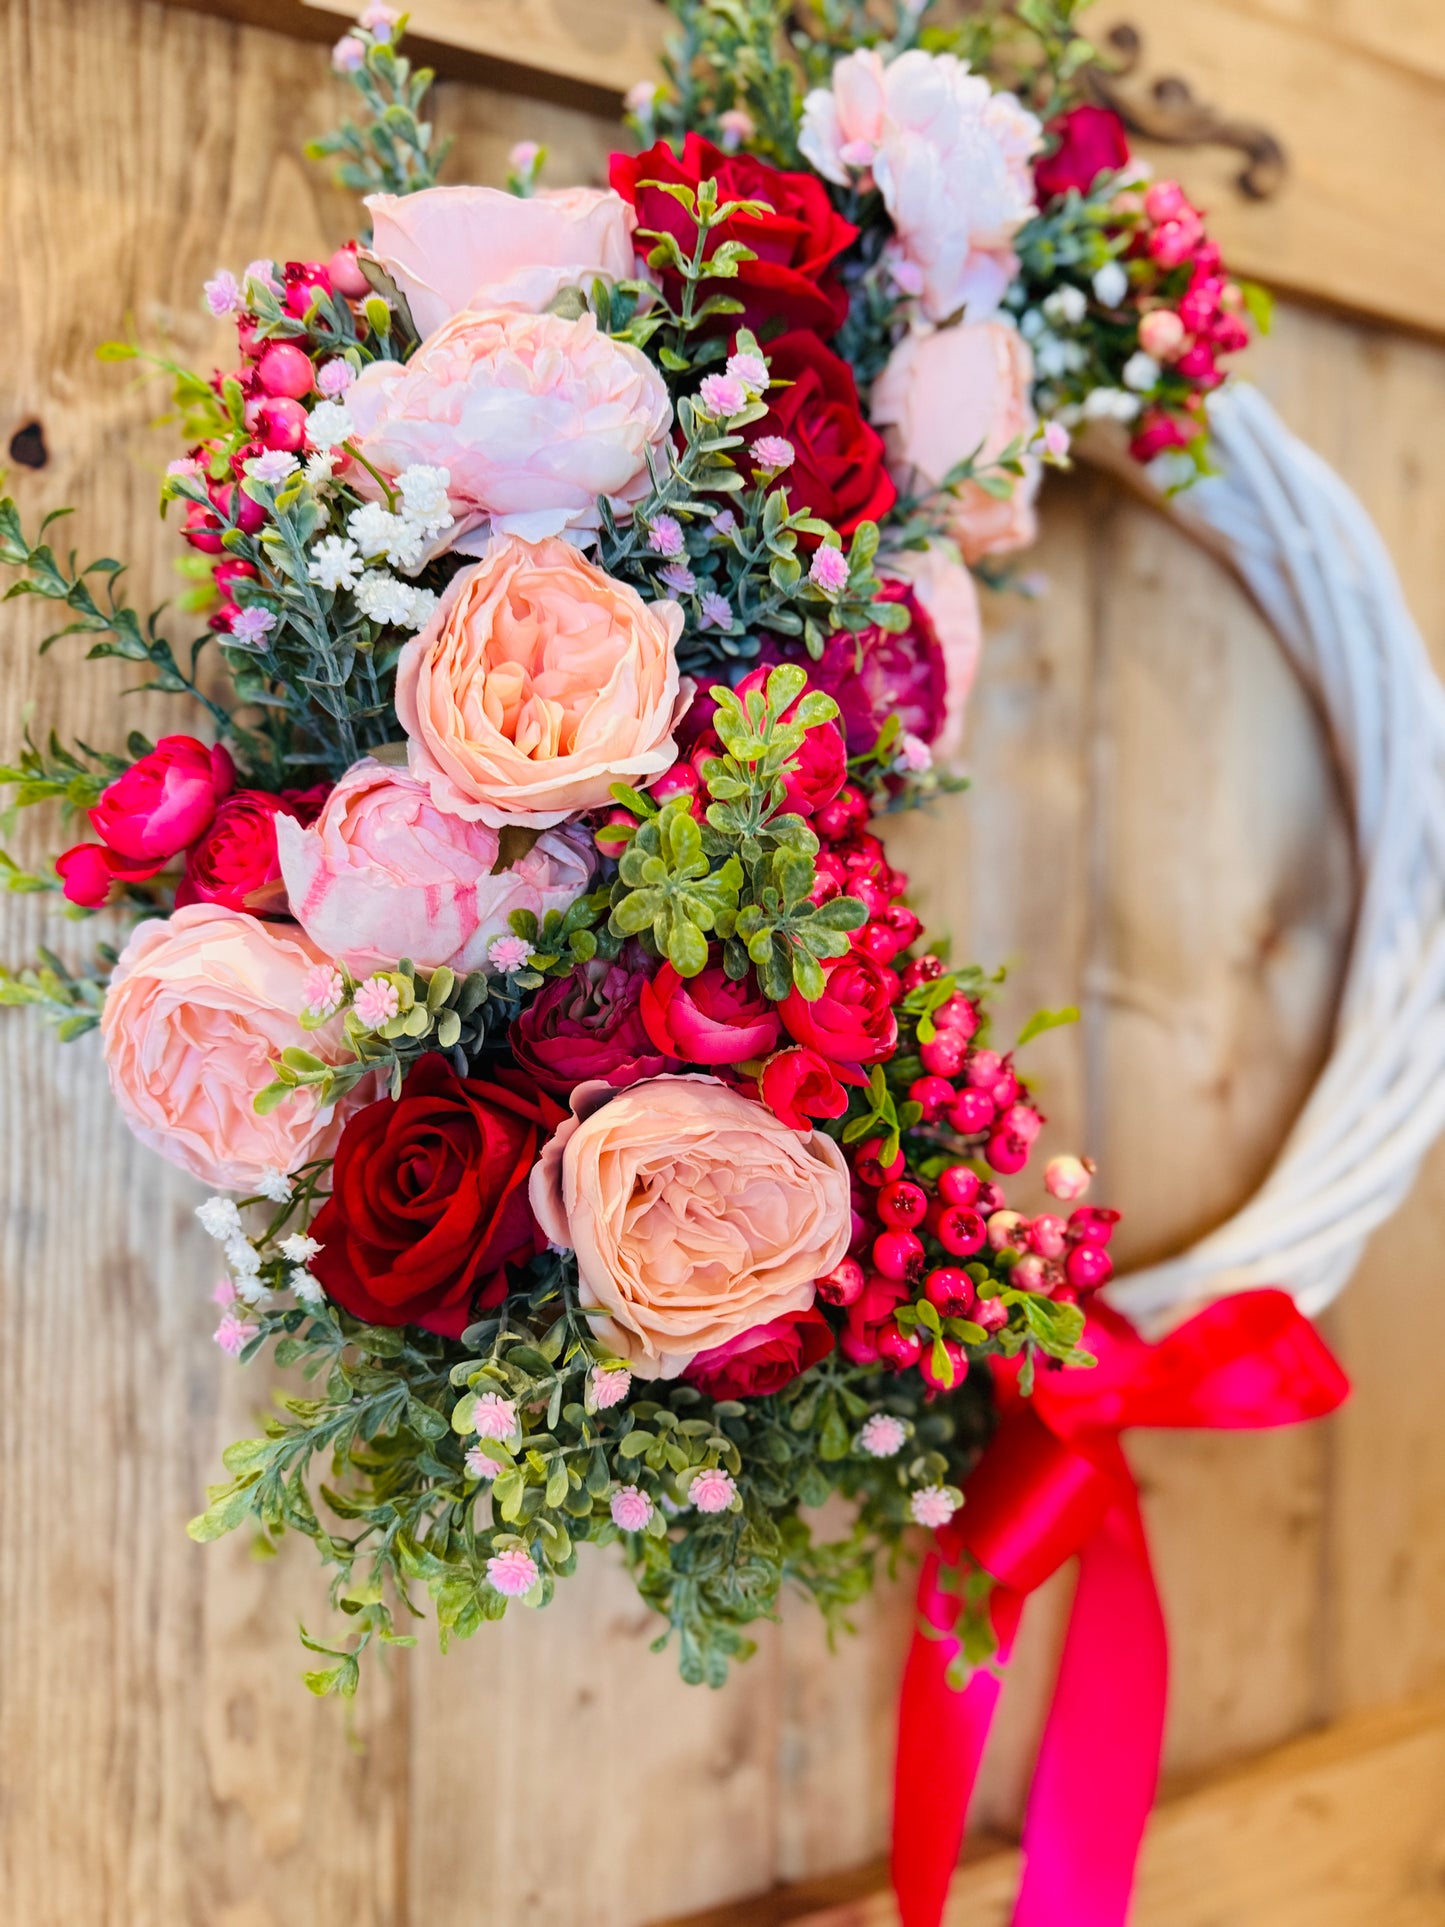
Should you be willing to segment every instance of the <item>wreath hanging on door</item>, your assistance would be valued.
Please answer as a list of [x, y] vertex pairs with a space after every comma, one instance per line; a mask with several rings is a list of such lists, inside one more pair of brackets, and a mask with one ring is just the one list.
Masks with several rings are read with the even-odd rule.
[[[858, 9], [823, 5], [783, 43], [777, 4], [681, 0], [667, 81], [628, 98], [641, 152], [613, 156], [608, 189], [540, 187], [541, 150], [514, 149], [508, 190], [446, 185], [396, 8], [372, 4], [334, 51], [365, 112], [314, 148], [365, 193], [372, 233], [321, 263], [257, 261], [205, 284], [210, 312], [236, 321], [236, 365], [174, 380], [188, 446], [161, 487], [204, 574], [189, 651], [123, 603], [114, 562], [77, 570], [0, 506], [0, 557], [93, 643], [201, 706], [214, 739], [130, 737], [125, 753], [29, 742], [7, 777], [20, 804], [59, 799], [94, 833], [15, 885], [144, 920], [86, 976], [47, 956], [0, 987], [74, 1036], [98, 1026], [119, 1108], [141, 1139], [215, 1189], [197, 1214], [224, 1254], [217, 1343], [244, 1362], [268, 1351], [303, 1377], [258, 1437], [235, 1444], [192, 1534], [304, 1532], [330, 1567], [350, 1637], [315, 1649], [312, 1691], [353, 1693], [366, 1647], [410, 1640], [395, 1615], [429, 1592], [444, 1639], [550, 1597], [584, 1540], [617, 1544], [691, 1680], [718, 1683], [791, 1581], [840, 1621], [915, 1525], [943, 1533], [924, 1591], [935, 1657], [955, 1686], [990, 1661], [1025, 1581], [967, 1529], [970, 1472], [1027, 1497], [1030, 1396], [1052, 1440], [1097, 1354], [1114, 1397], [1134, 1336], [1100, 1301], [1116, 1213], [1090, 1202], [1087, 1160], [1050, 1157], [1043, 1212], [1007, 1203], [1044, 1127], [1017, 1050], [1072, 1011], [1041, 1013], [1011, 1045], [990, 1031], [987, 977], [927, 938], [877, 830], [948, 789], [981, 640], [975, 577], [1004, 588], [1033, 535], [1040, 478], [1084, 421], [1118, 422], [1152, 480], [1221, 533], [1346, 738], [1370, 876], [1337, 1061], [1261, 1198], [1190, 1257], [1122, 1288], [1146, 1311], [1262, 1280], [1328, 1293], [1438, 1127], [1439, 877], [1441, 699], [1359, 510], [1223, 372], [1269, 313], [1264, 292], [1232, 279], [1183, 190], [1137, 164], [1116, 115], [1091, 100], [1073, 0], [1028, 0], [948, 28], [904, 4], [883, 32]], [[1195, 1364], [1294, 1361], [1285, 1404], [1188, 1422], [1267, 1422], [1327, 1408], [1341, 1386], [1291, 1307], [1256, 1293], [1225, 1336], [1195, 1333]], [[805, 1513], [838, 1491], [857, 1508], [851, 1532], [820, 1543]], [[928, 1820], [945, 1878], [957, 1812]]]

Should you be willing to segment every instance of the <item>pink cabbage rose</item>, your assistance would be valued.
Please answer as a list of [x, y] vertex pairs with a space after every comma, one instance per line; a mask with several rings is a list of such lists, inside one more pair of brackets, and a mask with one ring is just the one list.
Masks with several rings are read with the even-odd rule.
[[941, 650], [944, 673], [944, 705], [941, 723], [933, 740], [934, 754], [941, 759], [956, 755], [962, 749], [965, 708], [976, 675], [982, 647], [982, 620], [977, 590], [972, 573], [943, 546], [931, 544], [921, 551], [903, 550], [891, 557], [889, 565], [906, 578], [909, 588], [931, 625]]
[[619, 1088], [668, 1069], [671, 1061], [657, 1051], [644, 1027], [639, 1006], [649, 964], [637, 945], [628, 943], [616, 962], [595, 958], [576, 966], [570, 975], [550, 980], [525, 1004], [509, 1029], [508, 1039], [516, 1065], [546, 1091], [565, 1099], [580, 1082], [601, 1079]]
[[878, 51], [864, 48], [835, 63], [829, 85], [806, 96], [799, 144], [803, 153], [824, 176], [840, 185], [876, 184], [896, 229], [895, 272], [930, 320], [943, 321], [965, 309], [970, 319], [983, 320], [995, 311], [1018, 265], [1009, 242], [1035, 208], [1031, 160], [1042, 144], [1042, 125], [1011, 93], [994, 91], [958, 57], [912, 49], [886, 64]]
[[753, 981], [751, 971], [742, 982], [729, 978], [720, 964], [711, 964], [696, 976], [684, 980], [670, 962], [664, 962], [654, 978], [642, 986], [639, 1011], [648, 1036], [664, 1055], [687, 1064], [730, 1066], [770, 1053], [777, 1043], [782, 1026], [773, 1006]]
[[335, 1109], [321, 1110], [310, 1091], [299, 1091], [264, 1117], [254, 1111], [253, 1098], [274, 1079], [269, 1063], [290, 1045], [302, 1048], [329, 1063], [345, 1059], [340, 1020], [306, 1033], [298, 1022], [307, 974], [325, 958], [303, 934], [215, 904], [194, 904], [138, 926], [121, 954], [107, 992], [100, 1028], [113, 1094], [130, 1128], [143, 1143], [212, 1187], [252, 1192], [268, 1172], [288, 1172], [331, 1149], [341, 1121]]
[[[390, 477], [417, 463], [448, 469], [448, 497], [458, 525], [448, 537], [452, 547], [486, 520], [493, 532], [539, 540], [572, 529], [594, 531], [601, 525], [596, 501], [603, 496], [621, 516], [651, 487], [647, 455], [662, 451], [673, 418], [664, 380], [639, 350], [600, 333], [590, 313], [575, 320], [552, 314], [462, 311], [439, 327], [406, 363], [373, 361], [346, 392], [345, 405], [355, 424], [358, 447], [378, 470]], [[362, 492], [380, 493], [361, 470], [352, 479]]]
[[578, 812], [606, 805], [617, 780], [644, 788], [676, 760], [673, 727], [691, 699], [692, 684], [679, 676], [675, 651], [685, 618], [676, 602], [644, 603], [635, 590], [603, 572], [561, 539], [532, 544], [506, 537], [493, 543], [484, 559], [454, 576], [427, 628], [403, 648], [397, 670], [395, 708], [409, 739], [410, 771], [428, 785], [437, 808], [475, 821], [551, 826]]
[[848, 1167], [838, 1144], [819, 1132], [795, 1132], [759, 1104], [706, 1075], [663, 1075], [618, 1092], [605, 1083], [584, 1083], [571, 1097], [573, 1115], [558, 1127], [531, 1173], [530, 1196], [534, 1215], [548, 1239], [576, 1252], [583, 1305], [595, 1313], [595, 1334], [642, 1378], [675, 1378], [698, 1353], [715, 1349], [754, 1327], [797, 1314], [813, 1305], [815, 1281], [845, 1256], [851, 1229]]
[[424, 781], [368, 758], [354, 765], [333, 789], [319, 818], [308, 829], [284, 815], [276, 820], [277, 849], [292, 914], [321, 949], [360, 976], [406, 957], [427, 971], [445, 965], [462, 974], [486, 968], [489, 945], [510, 933], [510, 912], [564, 910], [589, 887], [594, 865], [590, 839], [575, 831], [548, 830], [507, 866], [497, 871], [502, 836], [496, 828], [438, 810]]
[[379, 194], [365, 198], [373, 219], [373, 238], [369, 249], [405, 295], [418, 330], [426, 338], [461, 309], [542, 312], [564, 286], [623, 280], [634, 273], [633, 208], [612, 190], [580, 187], [541, 191], [526, 199], [489, 186], [438, 186], [407, 196]]
[[[884, 430], [890, 461], [906, 487], [922, 492], [938, 486], [957, 463], [974, 454], [980, 466], [1001, 454], [1012, 443], [1028, 444], [1037, 426], [1030, 399], [1033, 368], [1031, 350], [1016, 330], [999, 321], [912, 332], [899, 343], [872, 390], [871, 410], [875, 423]], [[1005, 499], [994, 498], [975, 482], [964, 483], [948, 505], [949, 531], [967, 562], [1029, 545], [1036, 537], [1035, 501], [1042, 472], [1036, 455], [1022, 455], [1024, 470]]]

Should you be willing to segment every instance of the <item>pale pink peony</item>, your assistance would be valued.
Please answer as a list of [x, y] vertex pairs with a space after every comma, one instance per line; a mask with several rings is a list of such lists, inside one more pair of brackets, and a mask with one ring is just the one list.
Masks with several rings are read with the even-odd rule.
[[277, 849], [292, 914], [322, 950], [345, 963], [356, 977], [405, 957], [427, 971], [446, 965], [461, 974], [499, 964], [496, 946], [523, 942], [510, 934], [509, 914], [521, 909], [542, 917], [550, 909], [563, 910], [587, 889], [595, 866], [590, 841], [578, 832], [550, 830], [496, 874], [502, 837], [496, 828], [437, 809], [424, 780], [367, 758], [352, 767], [330, 793], [320, 816], [307, 828], [288, 816], [277, 819]]
[[912, 49], [886, 64], [876, 50], [864, 48], [835, 63], [829, 85], [806, 96], [799, 143], [803, 153], [825, 177], [841, 185], [875, 183], [895, 226], [900, 284], [917, 293], [927, 318], [940, 322], [965, 309], [973, 320], [993, 313], [1018, 266], [1009, 243], [1035, 207], [1031, 160], [1041, 145], [1041, 124], [1011, 93], [994, 91], [955, 56]]
[[[884, 431], [891, 467], [904, 486], [919, 493], [938, 486], [954, 466], [971, 455], [982, 466], [1017, 441], [1025, 446], [1033, 439], [1036, 422], [1030, 400], [1032, 353], [1016, 330], [1000, 321], [913, 331], [898, 344], [872, 390], [871, 411], [874, 424]], [[1036, 455], [1023, 454], [1023, 472], [1006, 499], [996, 499], [975, 483], [966, 483], [946, 505], [950, 533], [968, 562], [1028, 545], [1036, 536], [1035, 500], [1042, 471]]]
[[977, 590], [971, 573], [946, 547], [934, 543], [921, 550], [904, 550], [891, 557], [889, 567], [905, 578], [933, 624], [943, 655], [945, 674], [944, 721], [931, 747], [934, 759], [955, 756], [962, 747], [965, 706], [976, 676], [982, 645], [982, 622]]
[[526, 198], [485, 186], [438, 186], [405, 196], [378, 194], [365, 198], [373, 220], [373, 238], [369, 249], [405, 295], [418, 331], [425, 338], [462, 309], [541, 313], [565, 286], [624, 280], [634, 274], [633, 208], [612, 190], [580, 187], [540, 191]]
[[437, 809], [493, 825], [516, 821], [543, 828], [609, 803], [614, 781], [645, 787], [677, 759], [672, 731], [691, 699], [692, 684], [680, 678], [674, 651], [683, 626], [683, 612], [675, 602], [647, 602], [558, 539], [535, 544], [502, 537], [479, 563], [456, 575], [426, 629], [402, 650], [396, 681], [396, 712], [408, 736], [412, 775], [427, 784]]
[[[570, 530], [595, 531], [601, 524], [596, 499], [604, 496], [620, 516], [650, 489], [649, 452], [661, 461], [673, 414], [664, 381], [640, 350], [599, 333], [594, 316], [461, 311], [430, 336], [406, 364], [379, 360], [366, 367], [345, 396], [358, 447], [388, 479], [415, 464], [448, 470], [448, 498], [456, 523], [445, 540], [453, 547], [487, 521], [492, 531], [538, 540]], [[379, 494], [371, 478], [359, 469], [352, 481], [362, 493]]]
[[799, 1133], [712, 1076], [661, 1075], [619, 1092], [603, 1082], [584, 1083], [572, 1094], [572, 1115], [559, 1126], [532, 1172], [529, 1193], [535, 1217], [548, 1240], [576, 1252], [583, 1306], [596, 1313], [596, 1335], [641, 1378], [675, 1378], [694, 1357], [760, 1325], [804, 1311], [813, 1304], [815, 1280], [842, 1260], [851, 1235], [848, 1166], [836, 1142], [819, 1132]]
[[306, 1033], [299, 1024], [308, 974], [321, 958], [303, 933], [215, 905], [196, 904], [139, 925], [122, 953], [107, 992], [101, 1026], [106, 1061], [116, 1101], [140, 1140], [212, 1187], [253, 1193], [277, 1170], [288, 1172], [332, 1148], [340, 1118], [318, 1108], [314, 1093], [300, 1090], [264, 1117], [255, 1112], [252, 1099], [274, 1079], [269, 1063], [292, 1045], [332, 1063], [346, 1058], [340, 1021]]
[[486, 1565], [488, 1581], [496, 1591], [506, 1597], [521, 1597], [527, 1594], [537, 1582], [539, 1575], [535, 1562], [524, 1548], [517, 1546], [489, 1558]]

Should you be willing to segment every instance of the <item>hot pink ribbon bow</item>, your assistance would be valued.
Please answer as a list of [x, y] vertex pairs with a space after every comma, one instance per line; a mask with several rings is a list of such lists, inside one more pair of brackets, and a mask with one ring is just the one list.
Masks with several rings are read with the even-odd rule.
[[[1127, 1916], [1135, 1866], [1158, 1776], [1167, 1688], [1167, 1638], [1138, 1501], [1118, 1435], [1133, 1425], [1253, 1430], [1319, 1417], [1342, 1404], [1349, 1382], [1312, 1327], [1283, 1291], [1259, 1290], [1220, 1299], [1155, 1345], [1147, 1344], [1124, 1318], [1101, 1306], [1091, 1313], [1084, 1343], [1100, 1360], [1095, 1369], [1040, 1373], [1031, 1399], [1018, 1393], [1016, 1362], [998, 1367], [999, 1429], [966, 1486], [966, 1503], [925, 1561], [919, 1589], [919, 1618], [942, 1630], [955, 1625], [960, 1597], [940, 1584], [941, 1570], [966, 1554], [996, 1581], [990, 1602], [1001, 1661], [1009, 1656], [1026, 1596], [1073, 1556], [1079, 1559], [1078, 1582], [1054, 1695], [1029, 1796], [1023, 1834], [1023, 1875], [1012, 1927], [1121, 1927]], [[963, 1838], [967, 1810], [1000, 1688], [997, 1675], [979, 1669], [961, 1692], [945, 1680], [957, 1642], [918, 1631], [907, 1660], [900, 1704], [892, 1869], [903, 1927], [939, 1927]]]

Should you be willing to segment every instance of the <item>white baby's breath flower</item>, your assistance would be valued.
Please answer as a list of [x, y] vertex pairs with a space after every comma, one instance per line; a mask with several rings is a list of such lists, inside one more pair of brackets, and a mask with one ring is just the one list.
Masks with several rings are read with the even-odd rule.
[[195, 1214], [207, 1235], [221, 1243], [241, 1234], [241, 1221], [237, 1205], [232, 1199], [219, 1195], [213, 1195], [205, 1200], [196, 1210]]
[[321, 488], [332, 480], [337, 457], [331, 450], [319, 450], [308, 458], [304, 466], [303, 473], [305, 481], [313, 488]]
[[385, 571], [368, 570], [355, 589], [355, 600], [362, 613], [374, 622], [390, 625], [407, 624], [411, 614], [414, 593], [410, 585], [401, 582]]
[[262, 1196], [275, 1203], [284, 1203], [289, 1201], [293, 1193], [293, 1184], [287, 1174], [278, 1168], [265, 1173], [257, 1185], [257, 1190]]
[[292, 1233], [279, 1242], [279, 1248], [283, 1256], [290, 1262], [299, 1266], [304, 1265], [324, 1248], [321, 1243], [305, 1233]]
[[318, 1279], [305, 1267], [297, 1266], [288, 1273], [287, 1284], [300, 1303], [312, 1308], [319, 1307], [324, 1301], [324, 1289]]
[[425, 628], [430, 621], [438, 605], [439, 598], [436, 592], [423, 588], [414, 588], [411, 592], [411, 606], [409, 616], [402, 625], [418, 632]]
[[1042, 310], [1046, 318], [1055, 324], [1076, 325], [1083, 319], [1087, 309], [1087, 300], [1082, 290], [1072, 284], [1063, 284], [1050, 293], [1042, 303]]
[[259, 1272], [261, 1261], [260, 1256], [250, 1239], [239, 1233], [227, 1239], [224, 1248], [227, 1263], [238, 1278], [253, 1277]]
[[448, 524], [452, 519], [448, 493], [451, 472], [445, 467], [414, 463], [403, 470], [397, 480], [403, 503], [403, 514], [411, 521], [428, 522], [444, 518]]
[[1093, 291], [1097, 300], [1107, 308], [1118, 308], [1127, 297], [1129, 286], [1128, 274], [1120, 262], [1111, 260], [1096, 271], [1092, 281]]
[[1123, 371], [1123, 380], [1126, 387], [1140, 393], [1148, 392], [1157, 384], [1160, 374], [1160, 364], [1151, 356], [1141, 350], [1134, 353], [1125, 364]]
[[355, 586], [362, 572], [360, 556], [354, 543], [342, 537], [328, 535], [313, 547], [307, 570], [312, 581], [329, 590], [349, 589]]
[[329, 449], [344, 443], [356, 433], [354, 420], [345, 406], [337, 401], [321, 401], [310, 413], [307, 424], [307, 438], [314, 449]]

